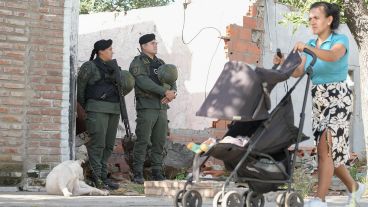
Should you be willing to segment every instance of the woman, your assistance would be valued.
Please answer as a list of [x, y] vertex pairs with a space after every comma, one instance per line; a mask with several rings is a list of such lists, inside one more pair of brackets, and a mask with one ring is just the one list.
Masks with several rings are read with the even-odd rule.
[[116, 74], [120, 69], [112, 58], [113, 54], [112, 47], [112, 40], [99, 40], [94, 44], [94, 48], [91, 55], [90, 60], [82, 65], [79, 71], [77, 81], [77, 101], [85, 110], [87, 114], [85, 122], [87, 131], [91, 139], [86, 144], [94, 184], [97, 188], [118, 189], [119, 185], [113, 182], [107, 177], [108, 173], [107, 164], [110, 157], [113, 151], [120, 115], [119, 94], [115, 86]]
[[[317, 55], [317, 61], [313, 68], [313, 72], [310, 77], [313, 84], [312, 89], [313, 104], [312, 125], [318, 152], [318, 188], [316, 197], [310, 200], [305, 206], [314, 207], [328, 207], [325, 198], [330, 186], [333, 175], [337, 176], [346, 186], [349, 191], [349, 206], [355, 206], [354, 204], [359, 201], [365, 190], [365, 186], [354, 181], [345, 165], [349, 157], [349, 148], [348, 141], [350, 120], [352, 112], [352, 94], [345, 81], [347, 77], [348, 69], [349, 41], [346, 36], [335, 32], [339, 25], [340, 16], [339, 15], [340, 11], [338, 5], [325, 2], [316, 2], [310, 6], [309, 21], [310, 27], [317, 38], [309, 40], [306, 44], [302, 42], [295, 43], [294, 51], [302, 52], [306, 47]], [[293, 72], [293, 77], [298, 77], [302, 75], [312, 59], [311, 55], [302, 56], [302, 64]], [[273, 60], [275, 64], [283, 62], [276, 54]]]

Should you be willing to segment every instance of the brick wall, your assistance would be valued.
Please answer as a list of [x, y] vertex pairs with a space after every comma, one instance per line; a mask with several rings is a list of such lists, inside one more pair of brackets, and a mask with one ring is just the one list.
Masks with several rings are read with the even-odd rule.
[[55, 164], [65, 159], [65, 153], [62, 149], [68, 146], [68, 122], [69, 96], [64, 96], [69, 93], [69, 68], [65, 66], [65, 55], [64, 48], [71, 45], [64, 45], [64, 1], [50, 0], [31, 0], [27, 1], [9, 0], [0, 0], [0, 135], [0, 185], [17, 185], [25, 176], [25, 172], [40, 163]]
[[263, 5], [260, 0], [250, 6], [246, 16], [243, 17], [243, 25], [230, 24], [227, 28], [227, 40], [225, 43], [225, 48], [227, 56], [231, 61], [240, 61], [252, 64], [256, 64], [261, 63], [261, 50], [263, 42], [264, 25], [263, 14]]

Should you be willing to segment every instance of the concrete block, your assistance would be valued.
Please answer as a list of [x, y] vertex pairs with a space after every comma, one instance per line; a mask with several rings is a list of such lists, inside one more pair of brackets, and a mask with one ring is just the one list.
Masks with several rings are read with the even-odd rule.
[[25, 191], [34, 192], [46, 192], [46, 189], [44, 187], [36, 186], [26, 186], [22, 189]]
[[16, 187], [11, 186], [7, 187], [3, 186], [5, 187], [0, 187], [0, 192], [17, 192], [20, 190], [18, 189], [20, 188]]
[[41, 187], [45, 186], [46, 182], [46, 180], [45, 179], [37, 178], [26, 178], [26, 180], [27, 186], [31, 186], [35, 187], [36, 186]]
[[50, 167], [50, 165], [48, 164], [36, 164], [36, 169], [40, 171], [41, 170], [51, 170]]
[[50, 172], [51, 171], [47, 171], [43, 170], [44, 171], [40, 171], [39, 174], [39, 178], [45, 179]]
[[12, 177], [22, 177], [22, 172], [11, 172], [10, 175]]
[[21, 178], [17, 177], [0, 177], [0, 185], [3, 186], [14, 186], [18, 185], [21, 181]]

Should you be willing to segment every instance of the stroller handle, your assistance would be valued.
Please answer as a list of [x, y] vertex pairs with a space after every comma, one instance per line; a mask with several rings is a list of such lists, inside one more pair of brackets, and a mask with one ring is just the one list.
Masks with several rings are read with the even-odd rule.
[[308, 54], [312, 56], [313, 59], [312, 60], [310, 64], [310, 66], [312, 66], [313, 67], [317, 59], [317, 58], [316, 54], [307, 48], [303, 48], [305, 49], [303, 51]]

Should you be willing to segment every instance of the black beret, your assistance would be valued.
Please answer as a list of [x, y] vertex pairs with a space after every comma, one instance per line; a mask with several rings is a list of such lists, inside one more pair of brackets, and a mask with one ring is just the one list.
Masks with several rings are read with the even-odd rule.
[[94, 47], [94, 51], [95, 49], [96, 53], [101, 50], [104, 50], [108, 48], [112, 45], [112, 40], [110, 39], [106, 40], [102, 39], [103, 40], [100, 40], [96, 42], [95, 41]]
[[140, 37], [139, 40], [139, 44], [142, 45], [147, 43], [153, 40], [155, 40], [155, 34], [151, 33], [152, 34], [146, 34]]

